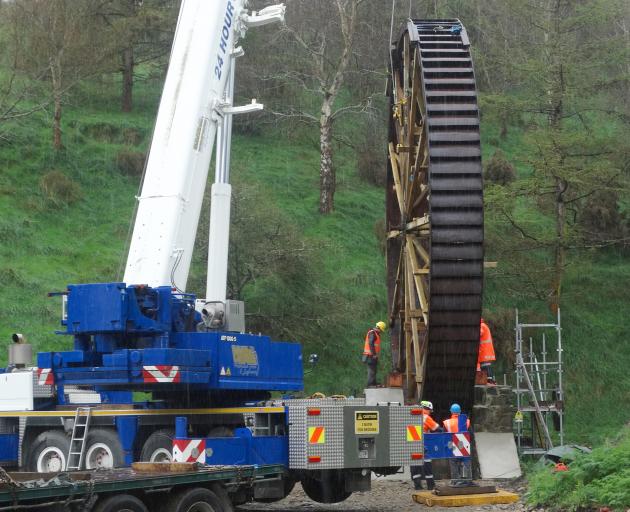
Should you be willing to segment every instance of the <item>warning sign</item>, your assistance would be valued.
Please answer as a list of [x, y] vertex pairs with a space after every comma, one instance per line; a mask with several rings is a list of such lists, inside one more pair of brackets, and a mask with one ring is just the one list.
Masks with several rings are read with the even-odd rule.
[[309, 444], [325, 444], [325, 428], [322, 426], [318, 426], [316, 427], [309, 427], [308, 432]]
[[355, 434], [379, 434], [379, 411], [355, 411]]

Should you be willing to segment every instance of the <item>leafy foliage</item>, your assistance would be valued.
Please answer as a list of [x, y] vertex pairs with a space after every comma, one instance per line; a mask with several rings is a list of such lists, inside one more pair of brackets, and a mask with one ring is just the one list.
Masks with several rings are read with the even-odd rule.
[[530, 504], [538, 506], [547, 506], [557, 510], [574, 510], [586, 508], [607, 507], [623, 510], [630, 506], [630, 427], [625, 427], [614, 441], [595, 449], [592, 453], [579, 456], [569, 467], [569, 472], [552, 472], [549, 467], [540, 468], [529, 479], [530, 484], [527, 500]]

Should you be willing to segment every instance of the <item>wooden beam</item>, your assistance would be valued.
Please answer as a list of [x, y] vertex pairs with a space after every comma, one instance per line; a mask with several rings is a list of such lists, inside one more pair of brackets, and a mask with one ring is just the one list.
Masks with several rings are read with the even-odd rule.
[[404, 214], [404, 205], [403, 192], [401, 184], [397, 156], [396, 152], [394, 150], [393, 143], [389, 142], [389, 150], [390, 160], [395, 187], [395, 190], [400, 211], [402, 216]]
[[406, 228], [409, 231], [427, 226], [430, 222], [429, 216], [428, 214], [424, 215], [425, 216], [415, 218], [411, 221], [407, 223]]
[[413, 240], [413, 244], [416, 250], [421, 257], [424, 261], [426, 266], [430, 264], [430, 256], [429, 254], [421, 244], [420, 241], [414, 238]]

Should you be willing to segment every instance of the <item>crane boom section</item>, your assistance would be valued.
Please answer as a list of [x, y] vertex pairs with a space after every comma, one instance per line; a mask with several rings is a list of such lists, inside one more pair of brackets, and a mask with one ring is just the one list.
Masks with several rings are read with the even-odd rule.
[[218, 117], [216, 110], [222, 101], [233, 61], [231, 54], [236, 39], [243, 25], [240, 19], [245, 0], [183, 0], [171, 53], [170, 60], [151, 145], [126, 266], [124, 281], [130, 284], [147, 284], [151, 286], [174, 286], [185, 290], [203, 197], [216, 134]]

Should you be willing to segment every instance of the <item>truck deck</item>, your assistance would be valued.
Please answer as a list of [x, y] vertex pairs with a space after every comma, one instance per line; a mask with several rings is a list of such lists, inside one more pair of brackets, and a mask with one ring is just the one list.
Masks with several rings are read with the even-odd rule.
[[276, 480], [284, 473], [284, 467], [279, 465], [263, 466], [206, 466], [197, 464], [139, 463], [130, 468], [105, 470], [50, 473], [6, 472], [0, 468], [0, 510], [38, 509], [58, 505], [83, 504], [88, 511], [100, 498], [116, 493], [131, 493], [143, 501], [145, 497], [155, 498], [156, 494], [166, 493], [177, 487], [205, 487], [214, 483], [219, 484], [225, 488], [252, 487], [257, 483]]

